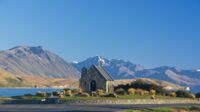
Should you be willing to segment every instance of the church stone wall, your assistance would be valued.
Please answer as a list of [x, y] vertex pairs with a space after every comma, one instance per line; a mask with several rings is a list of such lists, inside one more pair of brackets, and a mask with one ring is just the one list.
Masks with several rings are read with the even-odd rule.
[[98, 72], [94, 66], [91, 66], [93, 67], [89, 67], [91, 68], [87, 70], [88, 69], [84, 68], [83, 67], [80, 81], [80, 88], [82, 88], [82, 90], [86, 92], [90, 92], [91, 90], [90, 85], [92, 80], [96, 81], [96, 89], [102, 89], [107, 92], [108, 92], [107, 82], [103, 76]]

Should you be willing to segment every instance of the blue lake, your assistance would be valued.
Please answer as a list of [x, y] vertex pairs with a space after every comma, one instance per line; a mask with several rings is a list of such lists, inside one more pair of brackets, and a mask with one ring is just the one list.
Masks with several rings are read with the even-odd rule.
[[59, 91], [63, 89], [51, 88], [0, 88], [0, 97], [8, 97], [21, 95], [28, 94], [33, 94], [33, 95], [40, 91], [41, 92], [48, 92]]

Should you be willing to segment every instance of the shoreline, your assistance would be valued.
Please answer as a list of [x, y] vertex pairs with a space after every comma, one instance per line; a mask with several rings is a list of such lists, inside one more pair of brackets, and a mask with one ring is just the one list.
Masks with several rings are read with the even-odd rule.
[[0, 89], [64, 89], [66, 88], [53, 87], [45, 87], [41, 88], [27, 87], [0, 87]]

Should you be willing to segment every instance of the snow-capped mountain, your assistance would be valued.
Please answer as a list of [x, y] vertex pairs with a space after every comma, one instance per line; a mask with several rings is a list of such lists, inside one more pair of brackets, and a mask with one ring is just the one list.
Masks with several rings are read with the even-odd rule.
[[98, 56], [94, 56], [96, 57], [91, 57], [83, 61], [76, 63], [72, 63], [72, 65], [78, 69], [80, 71], [82, 67], [89, 67], [94, 64], [95, 65], [100, 65], [104, 67], [111, 75], [114, 79], [122, 79], [141, 78], [150, 78], [167, 81], [170, 82], [181, 85], [186, 86], [194, 87], [196, 88], [200, 88], [195, 86], [200, 86], [200, 72], [197, 70], [183, 70], [176, 67], [163, 66], [151, 69], [147, 69], [143, 67], [143, 66], [139, 64], [135, 64], [129, 61], [125, 61], [121, 59], [120, 60], [116, 59], [108, 59]]
[[72, 65], [80, 71], [82, 67], [87, 67], [87, 68], [91, 66], [92, 65], [96, 65], [103, 66], [109, 73], [110, 71], [110, 73], [114, 79], [127, 79], [134, 78], [135, 72], [140, 71], [144, 69], [141, 65], [137, 64], [134, 64], [128, 61], [126, 61], [119, 59], [113, 59], [109, 60], [105, 58], [98, 56], [94, 56], [96, 57], [91, 57], [87, 59], [84, 61], [77, 63], [72, 63]]
[[13, 74], [14, 75], [22, 76], [27, 75], [37, 76], [41, 77], [58, 78], [66, 78], [70, 79], [79, 78], [79, 76], [80, 76], [78, 71], [68, 63], [57, 55], [47, 50], [40, 46], [35, 47], [23, 46], [18, 46], [11, 49], [5, 51], [1, 51], [0, 54], [0, 68], [4, 69], [4, 70]]

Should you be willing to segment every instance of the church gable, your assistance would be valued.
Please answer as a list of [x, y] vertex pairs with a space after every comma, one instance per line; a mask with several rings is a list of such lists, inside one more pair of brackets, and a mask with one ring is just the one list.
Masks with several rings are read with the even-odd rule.
[[93, 65], [93, 67], [92, 65], [89, 69], [85, 68], [82, 69], [81, 77], [80, 82], [80, 86], [83, 90], [84, 91], [90, 92], [91, 91], [96, 91], [98, 89], [102, 89], [106, 91], [108, 91], [108, 83], [109, 81], [113, 81], [113, 80], [109, 74], [107, 73], [103, 67]]
[[100, 66], [97, 66], [93, 65], [94, 68], [98, 71], [100, 75], [102, 75], [103, 78], [105, 78], [105, 80], [109, 81], [113, 81], [113, 79], [112, 78], [104, 68]]

